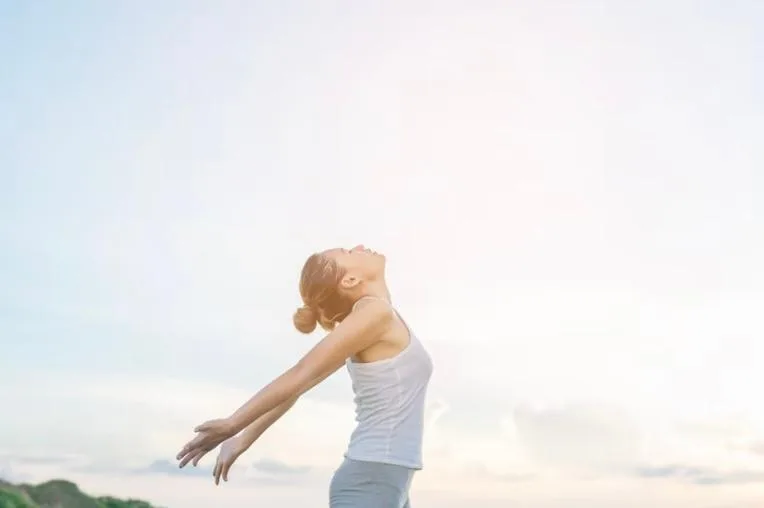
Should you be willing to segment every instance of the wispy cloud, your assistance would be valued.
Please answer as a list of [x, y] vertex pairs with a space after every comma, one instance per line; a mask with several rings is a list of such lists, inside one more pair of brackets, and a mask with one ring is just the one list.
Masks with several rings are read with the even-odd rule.
[[513, 421], [519, 441], [531, 459], [542, 468], [560, 468], [574, 470], [605, 470], [618, 467], [623, 464], [633, 463], [639, 456], [639, 442], [641, 437], [635, 424], [620, 408], [606, 405], [570, 405], [554, 409], [537, 409], [527, 406], [518, 407], [513, 413]]
[[287, 476], [303, 475], [310, 472], [312, 468], [309, 466], [297, 466], [286, 464], [282, 462], [270, 459], [261, 459], [251, 464], [252, 468], [260, 472], [277, 475], [289, 475]]
[[129, 473], [136, 474], [161, 474], [177, 476], [212, 477], [212, 467], [206, 466], [188, 466], [184, 468], [179, 468], [177, 463], [173, 463], [167, 460], [156, 460], [147, 466], [142, 468], [132, 469]]
[[747, 447], [749, 451], [750, 451], [755, 454], [764, 456], [764, 441], [759, 441], [761, 442], [755, 442], [751, 444]]
[[[316, 470], [310, 466], [290, 465], [273, 459], [263, 458], [248, 466], [240, 465], [234, 465], [231, 470], [230, 478], [247, 483], [274, 485], [294, 484], [296, 482], [304, 486], [305, 482], [315, 479], [310, 474]], [[174, 476], [201, 477], [212, 478], [212, 466], [188, 466], [181, 469], [176, 464], [166, 460], [157, 460], [145, 467], [130, 470], [127, 474], [158, 474]]]
[[[73, 461], [66, 458], [52, 457], [48, 459], [38, 458], [27, 460], [22, 457], [8, 463], [33, 466], [40, 465], [53, 465], [60, 466], [66, 471], [99, 475], [162, 475], [182, 477], [212, 478], [213, 466], [201, 464], [197, 466], [189, 465], [183, 468], [179, 468], [177, 463], [166, 459], [157, 459], [144, 466], [135, 467], [113, 463], [81, 460]], [[236, 464], [231, 468], [232, 476], [254, 482], [261, 483], [280, 484], [284, 482], [292, 482], [307, 479], [317, 469], [308, 465], [293, 465], [269, 458], [262, 458], [249, 465]]]
[[764, 483], [764, 470], [722, 470], [711, 468], [681, 465], [669, 465], [654, 467], [643, 467], [635, 469], [635, 475], [641, 478], [650, 479], [670, 479], [698, 485], [735, 485]]

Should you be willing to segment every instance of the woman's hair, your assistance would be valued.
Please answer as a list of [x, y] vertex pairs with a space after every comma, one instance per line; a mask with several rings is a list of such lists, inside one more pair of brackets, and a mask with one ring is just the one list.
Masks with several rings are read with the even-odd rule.
[[330, 331], [349, 314], [352, 309], [352, 302], [342, 296], [339, 291], [339, 285], [345, 274], [345, 270], [341, 268], [335, 260], [321, 253], [317, 253], [310, 256], [305, 263], [301, 273], [299, 289], [304, 305], [297, 309], [293, 317], [294, 324], [298, 331], [307, 334], [313, 332], [319, 323], [326, 331]]

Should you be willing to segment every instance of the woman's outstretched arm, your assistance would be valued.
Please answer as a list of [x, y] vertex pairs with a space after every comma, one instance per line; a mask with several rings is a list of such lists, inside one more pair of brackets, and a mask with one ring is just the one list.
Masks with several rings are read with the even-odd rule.
[[[249, 425], [240, 433], [238, 437], [231, 437], [231, 439], [237, 439], [237, 444], [240, 448], [237, 452], [237, 456], [245, 451], [269, 428], [285, 414], [290, 410], [297, 401], [299, 397], [294, 397], [276, 407], [253, 422]], [[196, 448], [183, 449], [179, 455], [179, 467], [181, 468], [190, 462], [195, 468], [199, 462], [212, 448]]]
[[297, 398], [312, 388], [338, 369], [346, 359], [367, 348], [379, 340], [388, 329], [394, 318], [393, 310], [386, 301], [374, 299], [364, 302], [330, 333], [305, 355], [298, 363], [261, 390], [229, 417], [205, 422], [194, 429], [197, 434], [195, 438], [188, 442], [178, 454], [177, 459], [181, 461], [181, 467], [188, 462], [187, 457], [194, 457], [199, 453], [211, 450], [227, 439], [237, 434], [271, 411], [293, 398]]
[[[285, 402], [277, 406], [262, 416], [258, 418], [243, 430], [240, 436], [245, 449], [247, 449], [266, 431], [285, 414], [293, 407], [299, 398], [299, 396], [293, 396]], [[339, 368], [341, 364], [324, 375], [320, 376], [313, 381], [311, 388], [319, 384]]]
[[[295, 405], [300, 395], [295, 395], [269, 411], [249, 424], [241, 433], [239, 437], [241, 448], [238, 452], [237, 456], [251, 447], [254, 442]], [[188, 443], [178, 455], [179, 467], [183, 467], [190, 462], [196, 467], [198, 463], [217, 443], [202, 445], [204, 435], [198, 435], [197, 438]], [[341, 366], [341, 364], [329, 372], [314, 379], [311, 384], [311, 388], [324, 380]]]
[[[387, 330], [394, 318], [393, 310], [388, 303], [382, 300], [370, 299], [362, 304], [304, 356], [298, 363], [261, 390], [229, 417], [230, 431], [234, 434], [239, 432], [263, 415], [292, 398], [300, 396], [322, 381], [342, 366], [346, 359], [374, 344]], [[196, 431], [205, 431], [202, 424]]]

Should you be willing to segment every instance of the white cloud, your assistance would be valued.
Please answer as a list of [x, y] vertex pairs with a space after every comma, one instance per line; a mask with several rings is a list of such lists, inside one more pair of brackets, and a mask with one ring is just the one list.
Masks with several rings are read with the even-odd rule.
[[595, 471], [600, 472], [617, 471], [641, 461], [639, 432], [630, 420], [616, 408], [571, 406], [565, 408], [541, 410], [527, 407], [518, 407], [514, 414], [514, 422], [518, 439], [522, 447], [526, 449], [531, 461], [545, 469], [549, 468], [585, 472]]

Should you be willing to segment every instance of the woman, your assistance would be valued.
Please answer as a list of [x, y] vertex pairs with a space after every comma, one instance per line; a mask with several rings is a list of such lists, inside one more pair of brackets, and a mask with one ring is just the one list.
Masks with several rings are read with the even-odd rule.
[[260, 391], [229, 417], [206, 422], [194, 429], [197, 434], [178, 454], [181, 468], [192, 461], [195, 466], [201, 457], [225, 441], [213, 472], [217, 485], [221, 477], [226, 481], [231, 464], [268, 428], [292, 407], [299, 397], [345, 364], [349, 373], [355, 395], [357, 425], [351, 437], [344, 461], [334, 474], [330, 487], [330, 508], [410, 508], [408, 493], [414, 472], [422, 468], [421, 454], [425, 395], [432, 372], [432, 362], [427, 352], [390, 304], [390, 296], [385, 280], [385, 257], [360, 245], [352, 249], [333, 249], [310, 256], [302, 269], [300, 291], [304, 304], [294, 315], [294, 324], [301, 333], [311, 333], [319, 323], [329, 333], [295, 365]]

